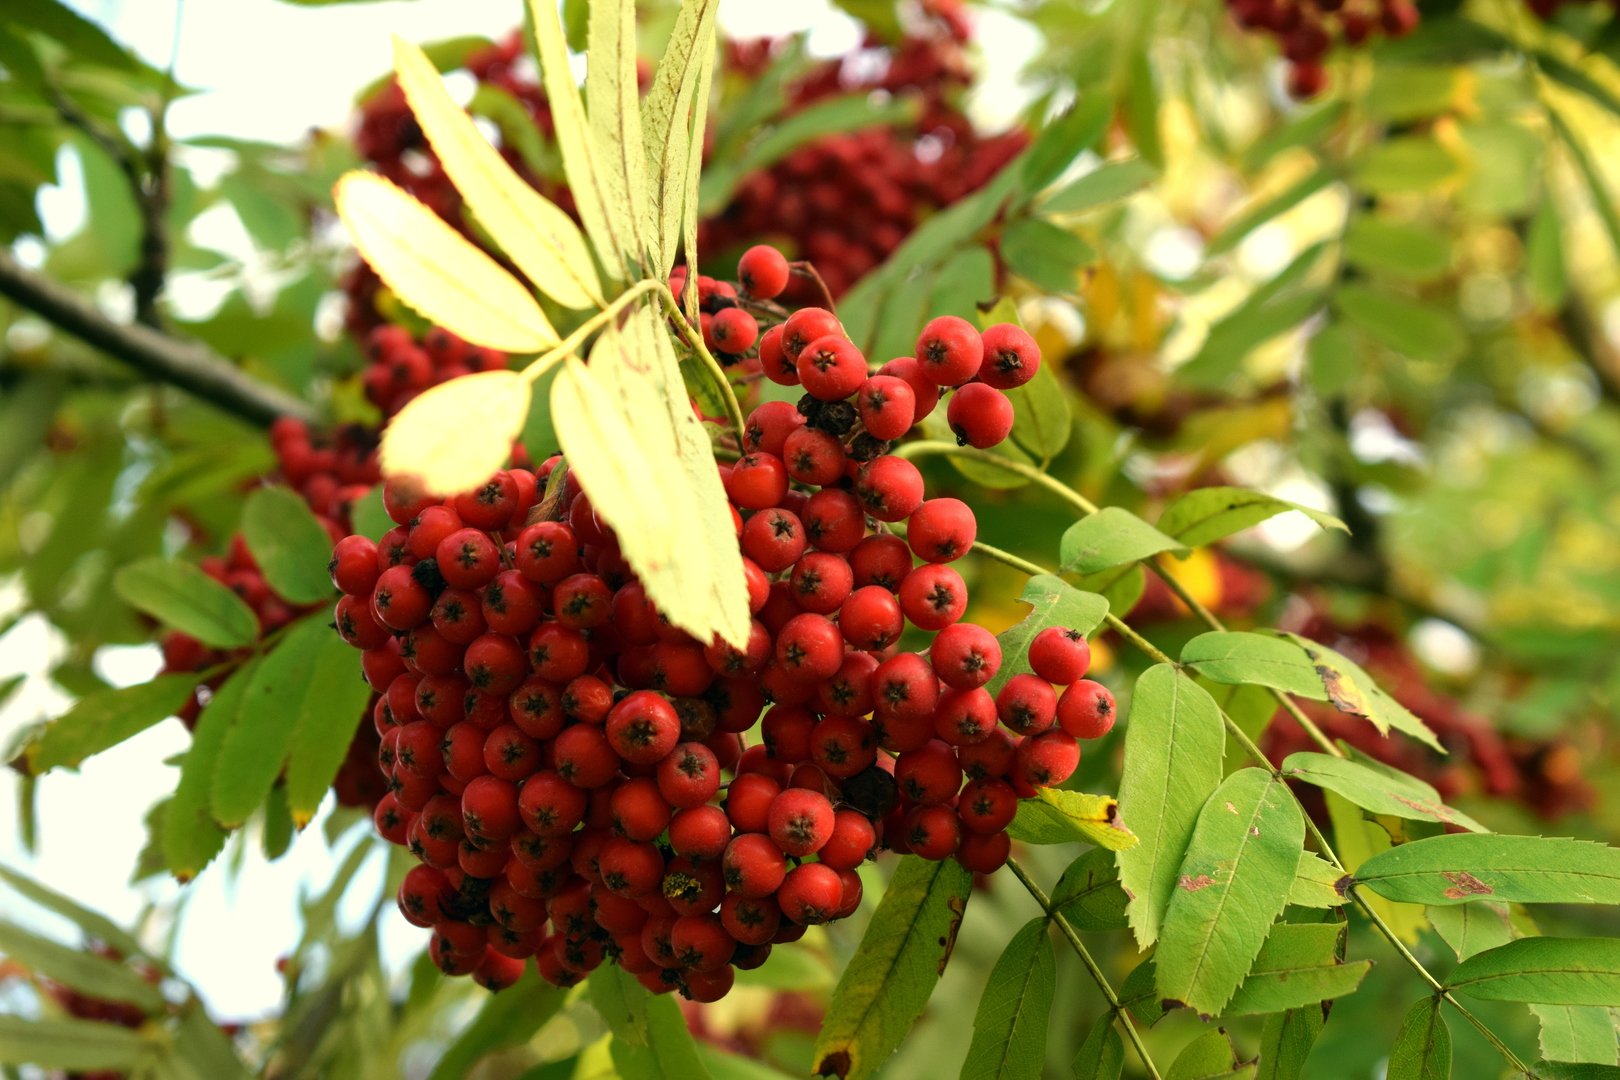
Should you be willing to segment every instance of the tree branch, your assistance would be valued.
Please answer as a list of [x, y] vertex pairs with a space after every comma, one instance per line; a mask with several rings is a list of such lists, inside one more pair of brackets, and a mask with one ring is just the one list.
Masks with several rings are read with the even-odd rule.
[[317, 416], [309, 404], [295, 396], [254, 379], [200, 342], [179, 338], [142, 326], [116, 323], [74, 291], [22, 265], [9, 251], [0, 250], [0, 292], [49, 322], [157, 380], [176, 386], [261, 427], [284, 415], [312, 422]]

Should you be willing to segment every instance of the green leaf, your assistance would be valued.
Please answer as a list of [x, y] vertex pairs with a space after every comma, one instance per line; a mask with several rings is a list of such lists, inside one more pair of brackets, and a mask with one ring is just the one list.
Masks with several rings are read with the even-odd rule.
[[210, 802], [215, 820], [229, 829], [239, 827], [261, 805], [283, 767], [294, 730], [306, 723], [320, 723], [328, 703], [347, 689], [344, 684], [362, 681], [350, 652], [348, 664], [340, 666], [329, 661], [328, 642], [336, 637], [322, 612], [296, 623], [281, 642], [263, 658], [243, 691], [243, 699], [224, 736], [213, 773]]
[[657, 166], [648, 194], [648, 235], [652, 269], [660, 273], [674, 260], [681, 234], [690, 154], [703, 152], [701, 135], [694, 143], [691, 117], [695, 103], [699, 112], [706, 112], [708, 103], [694, 100], [698, 85], [707, 85], [714, 59], [717, 0], [682, 5], [641, 110], [645, 162]]
[[1578, 1063], [1547, 1061], [1538, 1061], [1534, 1067], [1534, 1074], [1541, 1080], [1620, 1080], [1620, 1067], [1589, 1063]]
[[612, 1057], [620, 1075], [641, 1078], [669, 1077], [673, 1080], [707, 1080], [708, 1074], [698, 1055], [697, 1048], [679, 1008], [669, 995], [651, 995], [634, 977], [615, 964], [603, 964], [588, 979], [589, 999], [613, 1032]]
[[1342, 712], [1367, 719], [1382, 735], [1396, 729], [1422, 742], [1438, 752], [1445, 753], [1445, 749], [1425, 723], [1391, 696], [1361, 667], [1334, 650], [1297, 634], [1274, 632], [1281, 638], [1296, 643], [1315, 667], [1330, 703]]
[[8, 921], [0, 920], [0, 953], [38, 974], [97, 999], [132, 1005], [148, 1015], [158, 1014], [167, 1006], [157, 986], [125, 963], [79, 947], [69, 947], [36, 935]]
[[1452, 949], [1459, 960], [1512, 940], [1517, 936], [1514, 918], [1505, 904], [1484, 901], [1470, 904], [1449, 906], [1433, 906], [1426, 909], [1426, 915], [1431, 926]]
[[1373, 116], [1386, 121], [1408, 121], [1429, 118], [1451, 110], [1459, 85], [1459, 68], [1455, 66], [1430, 66], [1415, 64], [1380, 64], [1376, 69], [1366, 95], [1366, 107]]
[[256, 488], [248, 497], [243, 509], [241, 527], [248, 547], [271, 588], [281, 597], [299, 606], [329, 600], [334, 590], [326, 568], [332, 549], [331, 538], [303, 499], [288, 488], [277, 486]]
[[1165, 915], [1156, 953], [1157, 987], [1162, 998], [1179, 1002], [1204, 1015], [1218, 1015], [1242, 982], [1286, 902], [1287, 892], [1296, 872], [1304, 834], [1304, 820], [1298, 805], [1284, 784], [1258, 768], [1246, 768], [1230, 775], [1202, 807]]
[[[924, 309], [932, 315], [954, 315], [971, 320], [982, 305], [990, 302], [996, 295], [996, 267], [994, 255], [984, 245], [974, 244], [960, 250], [943, 263], [933, 281], [929, 298]], [[1009, 397], [1014, 403], [1016, 418], [1019, 401], [1009, 393]], [[1061, 403], [1067, 421], [1067, 403], [1065, 398]], [[1018, 437], [1018, 426], [1015, 418], [1014, 437]], [[901, 351], [909, 352], [911, 347], [908, 343]], [[908, 329], [920, 329], [919, 323]]]
[[959, 1076], [964, 1080], [1038, 1080], [1042, 1076], [1047, 1046], [1047, 1029], [1056, 986], [1056, 965], [1046, 917], [1030, 920], [1011, 940], [992, 969], [981, 996], [974, 1022], [973, 1036]]
[[24, 4], [8, 4], [0, 13], [0, 23], [8, 23], [17, 28], [37, 32], [59, 43], [77, 58], [96, 65], [127, 71], [138, 71], [142, 65], [98, 24], [86, 18], [59, 0], [31, 0]]
[[1616, 1017], [1609, 1008], [1589, 1006], [1557, 1005], [1532, 1005], [1531, 1009], [1540, 1022], [1539, 1047], [1544, 1058], [1554, 1061], [1592, 1063], [1614, 1068], [1620, 1064]]
[[1138, 946], [1144, 948], [1157, 940], [1183, 858], [1205, 802], [1221, 783], [1225, 735], [1217, 706], [1207, 692], [1168, 664], [1156, 664], [1137, 679], [1126, 722], [1124, 761], [1119, 789], [1123, 814], [1134, 819], [1141, 843], [1117, 856], [1121, 885], [1132, 898], [1127, 911]]
[[1066, 573], [1092, 574], [1117, 566], [1138, 562], [1165, 551], [1184, 556], [1189, 553], [1188, 548], [1124, 508], [1109, 506], [1080, 519], [1065, 531], [1060, 542], [1060, 570]]
[[377, 484], [363, 497], [354, 504], [352, 511], [352, 520], [354, 531], [375, 541], [379, 540], [396, 525], [388, 515], [382, 498], [383, 484]]
[[1349, 902], [1348, 898], [1339, 892], [1337, 886], [1345, 876], [1329, 862], [1310, 851], [1302, 851], [1294, 882], [1289, 888], [1288, 901], [1290, 905], [1320, 909], [1339, 907]]
[[64, 715], [51, 723], [26, 753], [31, 771], [40, 772], [59, 767], [76, 767], [85, 759], [123, 742], [178, 712], [189, 698], [200, 679], [200, 673], [172, 673], [135, 686], [96, 691], [83, 697]]
[[812, 1073], [859, 1079], [874, 1075], [886, 1062], [921, 1013], [950, 956], [971, 888], [971, 876], [953, 860], [930, 862], [909, 855], [902, 858], [859, 945], [833, 992], [815, 1047]]
[[1327, 700], [1327, 694], [1315, 667], [1302, 649], [1291, 641], [1252, 632], [1212, 631], [1195, 637], [1183, 647], [1179, 660], [1206, 678], [1222, 684], [1251, 684], [1271, 687], [1292, 694], [1317, 700]]
[[1387, 1070], [1387, 1080], [1450, 1080], [1452, 1059], [1451, 1037], [1441, 1007], [1441, 998], [1429, 995], [1415, 1003], [1407, 1013], [1391, 1050]]
[[1080, 269], [1096, 261], [1098, 254], [1091, 245], [1070, 231], [1041, 218], [1023, 218], [1010, 224], [1002, 234], [1000, 252], [1008, 268], [1046, 292], [1061, 295], [1072, 295], [1078, 290]]
[[1107, 93], [1096, 92], [1082, 98], [1064, 112], [1041, 125], [1034, 143], [1019, 161], [1018, 187], [1025, 193], [1038, 193], [1054, 182], [1063, 173], [1079, 154], [1095, 145], [1104, 133], [1113, 117], [1114, 103]]
[[191, 749], [185, 755], [177, 788], [163, 816], [162, 849], [168, 870], [182, 881], [192, 880], [223, 847], [227, 834], [217, 825], [210, 808], [210, 789], [228, 730], [238, 722], [248, 688], [259, 666], [257, 658], [233, 673], [216, 691], [200, 715], [193, 733]]
[[278, 859], [287, 852], [297, 831], [288, 804], [286, 785], [276, 785], [271, 788], [263, 805], [260, 816], [260, 846], [263, 856], [270, 861]]
[[1212, 258], [1232, 250], [1256, 229], [1284, 213], [1296, 207], [1334, 182], [1335, 176], [1330, 168], [1322, 166], [1261, 203], [1246, 210], [1222, 230], [1207, 246], [1206, 255]]
[[1502, 902], [1620, 904], [1620, 848], [1572, 839], [1486, 834], [1451, 834], [1426, 838], [1399, 845], [1367, 860], [1355, 872], [1356, 881], [1393, 900], [1443, 905], [1487, 898]]
[[[1072, 417], [1068, 394], [1053, 370], [1054, 364], [1046, 363], [1041, 366], [1030, 381], [1005, 393], [1013, 405], [1015, 417], [1010, 439], [1040, 463], [1048, 462], [1065, 448], [1072, 434]], [[959, 466], [968, 459], [953, 456], [952, 460]]]
[[72, 1019], [43, 1019], [0, 1014], [0, 1063], [11, 1065], [30, 1064], [46, 1068], [85, 1071], [109, 1070], [130, 1072], [155, 1053], [156, 1047], [138, 1031], [104, 1022]]
[[987, 685], [990, 694], [996, 694], [1014, 674], [1029, 672], [1027, 656], [1029, 644], [1040, 631], [1051, 626], [1061, 626], [1088, 636], [1100, 624], [1107, 613], [1107, 602], [1097, 594], [1081, 592], [1055, 576], [1042, 574], [1028, 579], [1019, 597], [1020, 601], [1031, 605], [1032, 611], [1022, 620], [997, 636], [1002, 650], [1003, 665]]
[[1589, 152], [1557, 108], [1548, 107], [1544, 111], [1581, 175], [1610, 244], [1616, 254], [1620, 256], [1620, 213], [1607, 186], [1607, 181]]
[[1182, 495], [1163, 510], [1157, 523], [1158, 530], [1189, 547], [1200, 547], [1244, 530], [1279, 514], [1291, 511], [1300, 512], [1324, 528], [1335, 528], [1348, 533], [1348, 527], [1338, 518], [1324, 512], [1257, 491], [1236, 487], [1215, 486], [1195, 489]]
[[1250, 971], [1222, 1015], [1228, 1016], [1269, 1014], [1307, 1007], [1353, 993], [1372, 966], [1369, 960], [1341, 964], [1337, 951], [1344, 924], [1326, 923], [1300, 925], [1279, 923], [1272, 929]]
[[119, 569], [114, 578], [114, 591], [133, 607], [150, 615], [165, 625], [183, 632], [211, 647], [232, 648], [251, 644], [258, 636], [258, 622], [251, 608], [232, 590], [211, 578], [195, 565], [179, 560], [154, 556], [135, 561]]
[[1321, 309], [1326, 296], [1321, 289], [1296, 289], [1271, 298], [1251, 297], [1214, 325], [1197, 353], [1172, 372], [1176, 381], [1191, 388], [1215, 390], [1225, 389], [1253, 351], [1280, 335], [1295, 329]]
[[1340, 287], [1335, 295], [1335, 307], [1345, 319], [1359, 327], [1370, 337], [1412, 360], [1442, 363], [1458, 359], [1468, 347], [1466, 333], [1453, 315], [1431, 304], [1358, 284], [1347, 284]]
[[1301, 1009], [1290, 1010], [1268, 1017], [1262, 1032], [1261, 1047], [1255, 1080], [1297, 1080], [1304, 1075], [1304, 1068], [1313, 1047], [1325, 1024], [1321, 1008], [1312, 1005]]
[[148, 960], [144, 948], [131, 934], [103, 915], [84, 907], [76, 901], [0, 864], [0, 879], [21, 895], [71, 923], [88, 938], [100, 941], [116, 949], [126, 958]]
[[1530, 223], [1525, 243], [1526, 283], [1538, 309], [1544, 312], [1554, 312], [1563, 306], [1567, 298], [1569, 285], [1565, 261], [1561, 222], [1555, 199], [1543, 198]]
[[1097, 847], [1080, 856], [1064, 872], [1051, 895], [1052, 907], [1078, 929], [1089, 932], [1108, 932], [1127, 927], [1126, 907], [1129, 899], [1120, 884], [1114, 856], [1107, 848]]
[[1459, 168], [1459, 162], [1448, 150], [1432, 139], [1421, 136], [1401, 136], [1374, 143], [1359, 154], [1353, 177], [1354, 184], [1362, 190], [1375, 195], [1384, 195], [1427, 192], [1453, 177]]
[[1461, 962], [1445, 981], [1447, 989], [1480, 999], [1536, 1003], [1609, 1007], [1620, 1001], [1620, 938], [1561, 938], [1527, 937], [1481, 952]]
[[1112, 1014], [1106, 1014], [1094, 1023], [1089, 1034], [1078, 1050], [1072, 1064], [1072, 1073], [1076, 1080], [1119, 1080], [1123, 1070], [1124, 1056], [1123, 1040], [1114, 1026]]
[[1204, 1033], [1186, 1045], [1164, 1073], [1164, 1080], [1218, 1080], [1222, 1078], [1253, 1077], [1255, 1069], [1254, 1063], [1242, 1064], [1237, 1061], [1237, 1055], [1228, 1035], [1224, 1030], [1216, 1029]]
[[1040, 210], [1043, 215], [1052, 216], [1079, 213], [1103, 204], [1125, 198], [1144, 188], [1159, 177], [1159, 169], [1138, 157], [1120, 161], [1108, 162], [1054, 192], [1042, 201]]
[[1348, 113], [1348, 103], [1342, 100], [1328, 100], [1314, 107], [1300, 110], [1284, 124], [1263, 134], [1243, 154], [1243, 169], [1250, 174], [1257, 173], [1274, 158], [1284, 151], [1298, 146], [1315, 145]]
[[1344, 254], [1351, 263], [1365, 270], [1413, 282], [1429, 281], [1446, 274], [1451, 264], [1450, 240], [1444, 232], [1429, 225], [1412, 222], [1398, 222], [1370, 215], [1354, 215], [1346, 230]]
[[[1389, 850], [1393, 843], [1390, 832], [1383, 823], [1367, 819], [1361, 810], [1333, 792], [1325, 791], [1323, 795], [1332, 827], [1333, 843], [1341, 864], [1353, 873], [1361, 864], [1380, 852]], [[1374, 894], [1362, 893], [1358, 898], [1371, 907], [1395, 932], [1398, 937], [1409, 944], [1415, 943], [1425, 925], [1425, 909], [1417, 905], [1392, 902]]]
[[1137, 844], [1137, 838], [1120, 819], [1117, 801], [1111, 796], [1087, 794], [1063, 789], [1040, 788], [1033, 798], [1020, 800], [1015, 817], [1007, 831], [1013, 839], [1035, 844], [1060, 844], [1088, 842], [1113, 851], [1128, 850]]
[[285, 780], [288, 808], [295, 826], [301, 830], [310, 821], [333, 782], [347, 754], [357, 728], [368, 719], [365, 709], [371, 694], [370, 684], [355, 676], [353, 651], [334, 633], [327, 633], [318, 640], [306, 674], [309, 690], [287, 745]]
[[1364, 809], [1377, 814], [1463, 827], [1474, 832], [1485, 832], [1484, 827], [1467, 815], [1446, 806], [1436, 790], [1425, 782], [1359, 753], [1351, 758], [1338, 758], [1316, 752], [1296, 752], [1283, 761], [1281, 768], [1288, 776], [1337, 793]]

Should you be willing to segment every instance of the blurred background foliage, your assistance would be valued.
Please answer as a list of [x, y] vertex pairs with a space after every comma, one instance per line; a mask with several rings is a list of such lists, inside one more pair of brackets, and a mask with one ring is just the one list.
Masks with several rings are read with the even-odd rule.
[[[714, 274], [747, 242], [773, 241], [825, 263], [855, 340], [883, 356], [904, 351], [922, 318], [1009, 297], [1038, 338], [1071, 416], [997, 451], [1047, 467], [1093, 499], [1147, 516], [1188, 488], [1225, 482], [1261, 489], [1339, 515], [1349, 536], [1287, 516], [1166, 567], [1232, 627], [1279, 625], [1329, 643], [1365, 666], [1438, 732], [1450, 755], [1391, 744], [1312, 709], [1327, 730], [1432, 781], [1449, 801], [1493, 828], [1620, 841], [1620, 210], [1620, 16], [1606, 3], [1566, 3], [1544, 20], [1518, 0], [1424, 1], [1415, 31], [1330, 54], [1322, 93], [1296, 101], [1273, 39], [1243, 30], [1219, 0], [1012, 0], [971, 7], [847, 0], [868, 38], [841, 61], [810, 55], [800, 42], [730, 43], [717, 89], [705, 208]], [[92, 301], [113, 319], [189, 336], [336, 421], [375, 424], [360, 334], [404, 315], [340, 243], [330, 211], [330, 181], [363, 159], [435, 185], [383, 78], [360, 97], [353, 125], [286, 145], [166, 134], [166, 108], [193, 92], [54, 0], [0, 8], [0, 234], [21, 262]], [[75, 986], [46, 940], [12, 927], [0, 943], [0, 1003], [32, 1028], [0, 1027], [0, 1040], [46, 1039], [62, 1069], [182, 1075], [584, 1076], [601, 1067], [601, 1021], [581, 1001], [526, 982], [494, 999], [417, 961], [385, 964], [378, 924], [393, 917], [390, 884], [359, 869], [389, 858], [353, 809], [324, 815], [330, 887], [306, 899], [302, 939], [285, 943], [283, 1006], [244, 1025], [212, 1015], [166, 965], [170, 894], [130, 933], [16, 876], [7, 882], [78, 926], [47, 924], [71, 951], [94, 939]], [[49, 666], [0, 683], [15, 766], [38, 733], [29, 686], [45, 681], [71, 699], [106, 688], [102, 650], [152, 642], [157, 631], [113, 589], [116, 570], [140, 557], [223, 555], [251, 487], [276, 464], [257, 424], [152, 380], [8, 301], [0, 309], [0, 636], [39, 616], [60, 636]], [[859, 916], [741, 978], [748, 988], [688, 1017], [712, 1046], [802, 1073], [826, 994], [865, 923]], [[1034, 906], [1001, 881], [975, 899], [942, 986], [888, 1076], [955, 1070], [988, 967]], [[485, 68], [460, 84], [474, 112], [536, 184], [555, 190], [561, 174], [524, 58], [485, 39], [454, 39], [429, 49], [443, 69]], [[979, 510], [982, 540], [1049, 564], [1073, 512], [992, 467], [926, 458], [929, 484], [959, 489]], [[1335, 1012], [1306, 1075], [1378, 1076], [1386, 1046], [1412, 991], [1398, 963], [1383, 962]], [[908, 201], [866, 246], [826, 235], [870, 194], [826, 164], [830, 147], [876, 130], [875, 143], [929, 163], [953, 146], [973, 153], [901, 186]], [[1091, 583], [1167, 650], [1203, 628], [1141, 568]], [[1103, 1004], [1065, 952], [1048, 1062], [1061, 1075]], [[209, 873], [228, 875], [292, 842], [285, 806], [272, 798]], [[977, 619], [997, 630], [1021, 617], [1016, 574], [976, 566]], [[73, 235], [50, 234], [37, 211], [41, 190], [66, 183], [82, 197], [85, 221]], [[1304, 745], [1268, 702], [1230, 704], [1279, 754]], [[1501, 1005], [1480, 1014], [1532, 1059], [1537, 1027], [1525, 1010]], [[1496, 1076], [1500, 1063], [1473, 1032], [1456, 1025], [1458, 1076]], [[1161, 1061], [1203, 1030], [1194, 1016], [1169, 1015], [1147, 1035]], [[1110, 792], [1118, 773], [1116, 737], [1083, 762], [1076, 787]], [[156, 850], [96, 852], [151, 883], [166, 867]], [[1409, 910], [1402, 925], [1425, 960], [1450, 958], [1446, 944]], [[1103, 638], [1104, 679], [1128, 688], [1139, 660]], [[1002, 49], [1029, 41], [1013, 127]], [[15, 829], [31, 844], [35, 788], [51, 778], [19, 777]], [[1616, 933], [1590, 911], [1555, 910], [1546, 918], [1571, 933]], [[1127, 986], [1136, 955], [1116, 937], [1099, 946], [1105, 968]], [[646, 11], [643, 52], [656, 57], [670, 10]], [[918, 70], [884, 83], [917, 39], [935, 41]], [[1024, 859], [1041, 880], [1055, 881], [1065, 860], [1044, 848]], [[1230, 1031], [1244, 1061], [1259, 1042], [1258, 1019]], [[339, 899], [354, 885], [370, 918], [338, 919]], [[716, 1075], [765, 1075], [734, 1057], [711, 1057]], [[977, 40], [957, 32], [956, 17], [996, 28]], [[770, 215], [786, 197], [811, 205], [800, 217]], [[224, 219], [247, 243], [210, 246]], [[90, 1037], [74, 1018], [131, 1034]], [[1003, 76], [993, 100], [979, 83], [986, 69]]]

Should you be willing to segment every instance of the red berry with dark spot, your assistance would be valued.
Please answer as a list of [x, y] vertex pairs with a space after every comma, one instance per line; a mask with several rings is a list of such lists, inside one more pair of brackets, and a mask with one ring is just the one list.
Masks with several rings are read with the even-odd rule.
[[1057, 723], [1070, 735], [1078, 739], [1095, 739], [1107, 734], [1113, 727], [1116, 717], [1115, 701], [1110, 691], [1099, 683], [1089, 680], [1082, 680], [1067, 687], [1057, 702]]

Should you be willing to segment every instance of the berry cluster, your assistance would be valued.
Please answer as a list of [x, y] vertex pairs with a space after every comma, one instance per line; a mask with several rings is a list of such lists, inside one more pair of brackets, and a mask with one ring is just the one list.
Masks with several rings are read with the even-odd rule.
[[1411, 33], [1422, 19], [1414, 0], [1225, 0], [1234, 19], [1245, 28], [1274, 35], [1289, 66], [1288, 89], [1296, 98], [1310, 98], [1324, 90], [1327, 80], [1324, 58], [1336, 44], [1358, 47], [1378, 32], [1395, 39]]
[[[798, 147], [773, 166], [746, 177], [725, 209], [703, 224], [701, 245], [719, 251], [734, 249], [756, 237], [775, 237], [818, 268], [833, 296], [839, 296], [898, 247], [926, 216], [980, 189], [1028, 144], [1028, 134], [1019, 128], [994, 136], [980, 135], [952, 98], [971, 81], [963, 50], [969, 31], [957, 4], [932, 3], [927, 23], [892, 46], [870, 36], [856, 52], [818, 65], [789, 90], [789, 114], [833, 96], [854, 93], [882, 94], [916, 101], [920, 115], [913, 126], [880, 126], [823, 137]], [[732, 68], [756, 76], [770, 60], [774, 43], [763, 41], [734, 44], [726, 52]], [[808, 295], [796, 289], [794, 299]]]
[[[927, 324], [915, 351], [873, 371], [829, 311], [805, 307], [763, 331], [753, 357], [771, 380], [807, 390], [798, 406], [771, 400], [752, 410], [738, 461], [718, 466], [733, 512], [754, 622], [743, 647], [697, 640], [663, 619], [561, 458], [502, 471], [477, 490], [444, 500], [420, 496], [397, 478], [384, 485], [384, 504], [397, 526], [379, 541], [345, 536], [333, 553], [337, 632], [361, 651], [389, 790], [375, 809], [379, 832], [418, 856], [397, 897], [407, 920], [432, 930], [431, 955], [441, 969], [497, 988], [513, 981], [531, 955], [545, 979], [566, 985], [611, 958], [651, 988], [714, 1001], [775, 945], [854, 911], [862, 898], [857, 866], [879, 848], [957, 861], [983, 874], [1005, 863], [1017, 800], [1068, 779], [1080, 760], [1079, 742], [1111, 728], [1115, 703], [1106, 688], [1084, 679], [1091, 653], [1083, 634], [1047, 627], [1030, 645], [1029, 672], [988, 691], [1003, 661], [997, 637], [963, 620], [969, 590], [951, 563], [970, 550], [977, 530], [972, 510], [955, 498], [927, 498], [916, 466], [888, 451], [948, 394], [951, 425], [973, 445], [994, 445], [1012, 424], [1004, 391], [1033, 377], [1041, 360], [1033, 339], [1011, 324], [980, 331], [950, 316]], [[786, 286], [790, 268], [779, 251], [758, 246], [743, 256], [741, 289], [700, 277], [707, 334], [741, 356], [759, 325], [728, 299], [768, 302]], [[907, 624], [934, 637], [920, 652], [900, 648]]]

